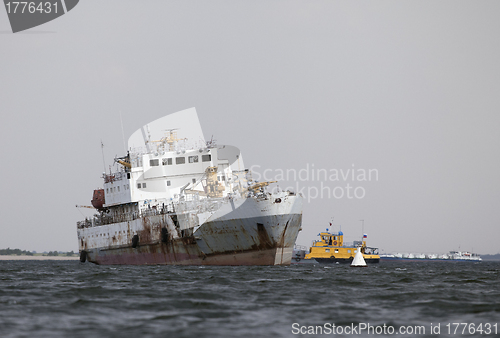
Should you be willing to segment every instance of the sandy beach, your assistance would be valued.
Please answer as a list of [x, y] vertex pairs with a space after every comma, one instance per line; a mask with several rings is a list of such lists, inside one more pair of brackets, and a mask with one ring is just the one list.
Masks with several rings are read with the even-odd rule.
[[19, 256], [17, 255], [0, 255], [0, 261], [5, 260], [79, 260], [79, 257], [55, 256], [29, 256], [23, 255]]

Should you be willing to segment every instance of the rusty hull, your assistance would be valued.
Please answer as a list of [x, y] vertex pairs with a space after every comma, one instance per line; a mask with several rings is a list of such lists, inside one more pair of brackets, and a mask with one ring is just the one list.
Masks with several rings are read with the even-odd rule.
[[[181, 230], [175, 220], [177, 215], [169, 214], [155, 215], [142, 217], [136, 220], [82, 229], [78, 231], [80, 248], [80, 252], [84, 251], [89, 262], [100, 264], [125, 264], [136, 265], [159, 264], [192, 265], [290, 265], [294, 244], [301, 226], [302, 217], [301, 208], [301, 197], [291, 196], [287, 201], [278, 206], [274, 205], [275, 201], [248, 199], [237, 207], [228, 212], [222, 208], [199, 227]], [[137, 234], [139, 238], [137, 246], [132, 248], [132, 239]], [[279, 209], [289, 209], [288, 213], [273, 213]], [[252, 215], [260, 215], [256, 217], [248, 217]]]

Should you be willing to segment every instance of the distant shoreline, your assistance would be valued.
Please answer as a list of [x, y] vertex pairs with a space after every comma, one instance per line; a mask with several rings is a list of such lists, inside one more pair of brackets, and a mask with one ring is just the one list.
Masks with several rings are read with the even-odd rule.
[[45, 260], [79, 260], [79, 257], [71, 256], [41, 256], [15, 255], [0, 255], [0, 261], [17, 260], [15, 261], [22, 260], [38, 260], [36, 261]]

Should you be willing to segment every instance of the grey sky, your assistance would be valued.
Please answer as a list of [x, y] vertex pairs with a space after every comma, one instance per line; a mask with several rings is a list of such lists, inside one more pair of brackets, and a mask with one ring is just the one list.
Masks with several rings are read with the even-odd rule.
[[[161, 1], [85, 0], [63, 17], [22, 33], [12, 34], [4, 8], [0, 8], [0, 137], [2, 142], [0, 248], [12, 247], [31, 250], [78, 250], [75, 223], [83, 217], [74, 204], [90, 204], [93, 189], [101, 186], [102, 160], [100, 142], [105, 144], [106, 164], [124, 153], [120, 117], [121, 112], [126, 140], [137, 128], [164, 115], [195, 106], [206, 138], [213, 136], [221, 143], [240, 147], [247, 166], [258, 165], [263, 169], [302, 169], [313, 164], [316, 169], [378, 169], [379, 181], [349, 183], [353, 186], [363, 186], [367, 195], [362, 199], [315, 198], [304, 206], [303, 229], [296, 243], [306, 245], [335, 217], [334, 224], [341, 224], [348, 241], [361, 237], [360, 219], [364, 219], [369, 244], [390, 252], [445, 252], [460, 249], [492, 254], [499, 252], [497, 241], [500, 236], [500, 94], [500, 30], [499, 1]], [[299, 182], [300, 187], [320, 187], [320, 181]], [[349, 182], [323, 182], [332, 188]], [[281, 188], [296, 183], [282, 181]]]

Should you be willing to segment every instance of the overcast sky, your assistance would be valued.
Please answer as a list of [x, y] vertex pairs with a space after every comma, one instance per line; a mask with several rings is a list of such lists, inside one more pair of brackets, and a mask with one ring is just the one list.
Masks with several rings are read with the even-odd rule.
[[[52, 22], [12, 35], [5, 9], [0, 8], [0, 29], [1, 191], [0, 247], [42, 251], [78, 251], [76, 222], [91, 212], [75, 208], [75, 204], [89, 205], [93, 190], [102, 186], [102, 141], [107, 165], [117, 155], [124, 156], [121, 113], [125, 138], [144, 124], [171, 113], [195, 106], [206, 138], [215, 137], [219, 143], [240, 147], [247, 167], [258, 166], [275, 174], [280, 170], [323, 169], [328, 170], [376, 169], [379, 180], [301, 181], [298, 186], [307, 196], [303, 212], [303, 227], [296, 243], [308, 246], [334, 217], [334, 231], [341, 227], [348, 241], [360, 238], [363, 218], [369, 244], [387, 252], [444, 252], [461, 249], [486, 254], [500, 253], [500, 111], [500, 1], [165, 1], [83, 0], [70, 12]], [[363, 188], [364, 198], [311, 197], [322, 184], [338, 193], [348, 185]], [[291, 178], [279, 187], [298, 184]]]

